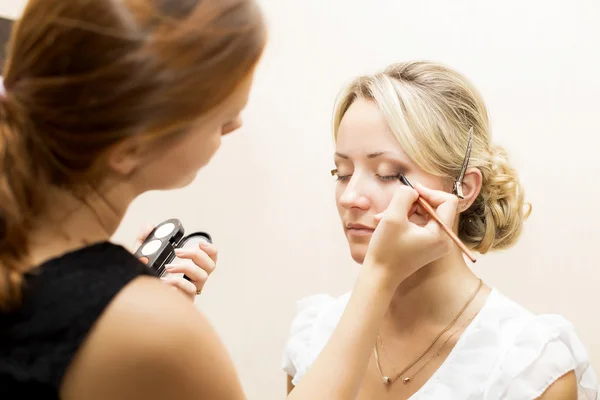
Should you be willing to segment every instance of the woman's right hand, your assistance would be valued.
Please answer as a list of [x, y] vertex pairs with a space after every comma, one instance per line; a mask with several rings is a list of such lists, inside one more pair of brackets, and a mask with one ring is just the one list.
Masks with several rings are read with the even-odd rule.
[[385, 212], [375, 217], [379, 222], [371, 239], [365, 259], [365, 265], [376, 269], [384, 274], [386, 280], [396, 287], [405, 279], [422, 267], [446, 255], [450, 250], [453, 242], [436, 221], [432, 217], [424, 227], [409, 221], [409, 212], [420, 195], [430, 204], [444, 223], [449, 227], [453, 225], [457, 210], [457, 197], [451, 193], [428, 189], [418, 184], [413, 189], [404, 185], [399, 185], [393, 198]]

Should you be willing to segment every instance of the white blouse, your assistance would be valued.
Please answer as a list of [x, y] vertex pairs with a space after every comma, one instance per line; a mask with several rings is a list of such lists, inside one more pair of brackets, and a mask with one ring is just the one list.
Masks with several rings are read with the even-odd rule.
[[[501, 294], [493, 288], [480, 312], [467, 327], [445, 361], [427, 382], [409, 399], [414, 400], [434, 399], [459, 400], [491, 399], [529, 400], [538, 398], [557, 378], [574, 369], [578, 381], [579, 399], [598, 400], [599, 387], [596, 375], [589, 363], [588, 353], [578, 337], [572, 324], [559, 315], [535, 315]], [[333, 332], [350, 297], [349, 293], [337, 298], [325, 295], [311, 296], [298, 302], [298, 312], [292, 324], [290, 337], [285, 348], [283, 359], [283, 370], [293, 378], [293, 383], [297, 384], [313, 363]]]

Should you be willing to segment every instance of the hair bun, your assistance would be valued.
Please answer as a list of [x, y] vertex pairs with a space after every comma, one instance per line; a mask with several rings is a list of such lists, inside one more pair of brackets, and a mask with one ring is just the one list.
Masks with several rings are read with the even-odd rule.
[[483, 254], [494, 249], [504, 249], [510, 247], [516, 243], [522, 231], [523, 224], [531, 212], [531, 205], [524, 202], [524, 191], [516, 171], [510, 164], [506, 151], [501, 146], [493, 146], [490, 167], [482, 170], [483, 180], [481, 192], [472, 207], [461, 215], [461, 221], [459, 229], [459, 236], [474, 250]]

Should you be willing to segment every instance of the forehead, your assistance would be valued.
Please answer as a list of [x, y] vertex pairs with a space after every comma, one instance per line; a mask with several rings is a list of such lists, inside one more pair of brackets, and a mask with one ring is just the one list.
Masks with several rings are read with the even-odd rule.
[[336, 151], [351, 156], [357, 156], [384, 151], [403, 154], [400, 144], [390, 129], [383, 115], [374, 101], [366, 99], [356, 99], [348, 109], [341, 120], [336, 139]]

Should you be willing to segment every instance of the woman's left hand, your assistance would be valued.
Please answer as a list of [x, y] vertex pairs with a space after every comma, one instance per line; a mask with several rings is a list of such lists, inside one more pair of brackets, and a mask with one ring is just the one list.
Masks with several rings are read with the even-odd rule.
[[[165, 266], [167, 273], [160, 279], [165, 283], [179, 290], [185, 295], [194, 300], [195, 296], [201, 293], [209, 277], [216, 268], [218, 253], [217, 247], [213, 244], [207, 242], [201, 241], [197, 248], [185, 249], [177, 249], [175, 252], [177, 256], [172, 263]], [[137, 249], [155, 227], [149, 226], [142, 230], [138, 236], [136, 246]], [[188, 279], [184, 278], [184, 274]]]

